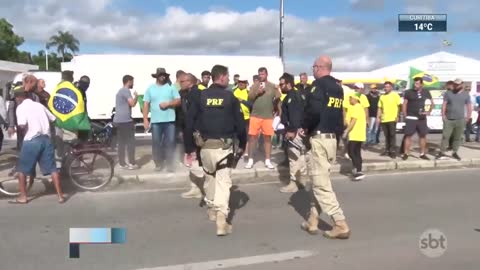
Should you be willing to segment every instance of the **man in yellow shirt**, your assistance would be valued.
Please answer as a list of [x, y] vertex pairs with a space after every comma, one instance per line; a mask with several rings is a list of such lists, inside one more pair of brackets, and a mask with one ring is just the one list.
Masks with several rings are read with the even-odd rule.
[[211, 78], [211, 73], [208, 71], [203, 71], [201, 74], [201, 83], [198, 84], [198, 88], [199, 90], [203, 90], [208, 89]]
[[[250, 113], [252, 106], [251, 102], [248, 101], [248, 96], [249, 92], [248, 87], [248, 79], [244, 78], [239, 78], [237, 82], [237, 87], [234, 89], [233, 93], [235, 97], [239, 100], [241, 108], [245, 122], [245, 126], [248, 133], [249, 125]], [[248, 152], [245, 152], [244, 157], [247, 158], [248, 156]], [[247, 150], [248, 148], [248, 142], [247, 144]]]
[[247, 87], [248, 85], [248, 80], [241, 77], [238, 81], [238, 87], [234, 89], [233, 93], [235, 97], [239, 100], [241, 108], [244, 118], [247, 129], [248, 131], [248, 124], [250, 117], [251, 103], [248, 102], [248, 96], [249, 92]]
[[382, 130], [385, 136], [385, 151], [381, 156], [389, 156], [393, 159], [397, 158], [396, 157], [396, 125], [398, 121], [399, 109], [400, 104], [401, 106], [401, 99], [398, 93], [392, 91], [393, 89], [393, 83], [387, 80], [384, 85], [385, 94], [380, 97], [378, 105], [377, 123], [381, 123]]
[[348, 138], [348, 154], [352, 161], [354, 167], [354, 171], [353, 176], [355, 181], [359, 181], [365, 178], [365, 176], [362, 172], [362, 162], [361, 149], [362, 145], [366, 140], [366, 131], [367, 124], [364, 107], [360, 104], [361, 100], [361, 93], [357, 93], [350, 95], [348, 101], [350, 104], [347, 114], [345, 123], [346, 125], [346, 130], [343, 137]]

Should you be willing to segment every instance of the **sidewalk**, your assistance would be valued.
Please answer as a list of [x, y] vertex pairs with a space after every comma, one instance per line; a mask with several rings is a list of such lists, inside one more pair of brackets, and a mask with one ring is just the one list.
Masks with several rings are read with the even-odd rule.
[[[480, 166], [480, 143], [468, 143], [461, 147], [458, 153], [462, 158], [460, 162], [454, 159], [444, 160], [435, 160], [435, 156], [438, 150], [438, 144], [429, 144], [429, 156], [432, 160], [428, 161], [419, 159], [418, 148], [413, 148], [409, 159], [404, 161], [399, 158], [393, 160], [388, 157], [383, 157], [379, 155], [384, 150], [382, 144], [362, 151], [364, 172], [386, 171], [399, 170], [443, 169], [447, 168]], [[196, 164], [190, 169], [183, 165], [179, 158], [176, 167], [176, 173], [158, 172], [154, 172], [154, 165], [151, 159], [151, 149], [147, 146], [137, 148], [138, 163], [142, 168], [137, 171], [128, 171], [120, 170], [116, 168], [115, 173], [118, 178], [127, 181], [135, 181], [139, 182], [154, 181], [158, 181], [164, 184], [184, 183], [188, 185], [190, 173], [197, 176], [202, 173], [202, 169]], [[288, 165], [282, 163], [285, 158], [282, 150], [274, 149], [272, 152], [272, 164], [277, 165], [275, 170], [271, 170], [265, 167], [263, 154], [258, 150], [254, 158], [255, 164], [253, 169], [245, 169], [246, 160], [240, 160], [237, 167], [232, 173], [232, 177], [236, 184], [245, 183], [266, 181], [265, 176], [288, 176]], [[334, 174], [349, 174], [352, 170], [352, 162], [344, 157], [338, 156], [335, 165], [332, 166], [331, 171]], [[180, 156], [179, 151], [177, 151], [177, 156]]]
[[[418, 148], [413, 148], [409, 159], [405, 162], [398, 157], [394, 160], [388, 157], [383, 157], [379, 155], [383, 150], [383, 144], [362, 151], [363, 162], [363, 171], [367, 173], [369, 172], [392, 171], [429, 170], [437, 169], [471, 167], [480, 167], [480, 143], [467, 143], [462, 146], [458, 153], [462, 157], [462, 161], [458, 161], [454, 159], [444, 160], [435, 160], [435, 155], [438, 151], [438, 144], [432, 143], [429, 146], [429, 153], [430, 161], [422, 160], [418, 158], [419, 154]], [[116, 164], [114, 181], [121, 183], [153, 183], [168, 187], [173, 186], [188, 186], [191, 178], [199, 177], [203, 172], [196, 161], [191, 169], [183, 165], [183, 154], [181, 153], [181, 147], [177, 147], [176, 154], [176, 173], [167, 173], [166, 171], [158, 172], [154, 170], [154, 164], [151, 158], [151, 147], [147, 141], [136, 147], [137, 164], [142, 168], [134, 171], [122, 170]], [[284, 152], [278, 149], [273, 149], [271, 161], [277, 167], [272, 170], [266, 168], [264, 162], [263, 151], [257, 151], [254, 157], [255, 164], [253, 169], [245, 169], [246, 160], [240, 160], [237, 167], [231, 174], [235, 184], [252, 183], [271, 181], [271, 177], [281, 177], [281, 179], [288, 177], [288, 164], [281, 164], [285, 159]], [[331, 174], [349, 174], [352, 170], [352, 164], [350, 160], [342, 156], [342, 153], [338, 153], [336, 162], [331, 169]], [[109, 154], [115, 157], [116, 161], [116, 152], [110, 150]], [[48, 179], [48, 177], [39, 177], [39, 179]], [[7, 176], [0, 175], [0, 178]], [[36, 175], [41, 176], [40, 172]]]

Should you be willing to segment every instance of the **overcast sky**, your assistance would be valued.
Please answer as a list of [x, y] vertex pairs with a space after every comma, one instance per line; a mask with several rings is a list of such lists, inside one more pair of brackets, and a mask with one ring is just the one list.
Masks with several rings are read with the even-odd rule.
[[[81, 42], [81, 54], [92, 53], [188, 54], [255, 55], [278, 55], [279, 17], [279, 0], [248, 1], [228, 0], [134, 0], [0, 0], [0, 17], [5, 17], [14, 25], [15, 31], [27, 40], [22, 49], [36, 52], [42, 49], [48, 38], [59, 30], [71, 31]], [[294, 72], [307, 71], [316, 56], [323, 54], [332, 55], [335, 71], [366, 71], [443, 50], [471, 57], [480, 58], [478, 48], [480, 25], [476, 0], [441, 1], [429, 0], [336, 0], [285, 0], [285, 53], [287, 71]], [[399, 13], [447, 13], [449, 22], [447, 33], [398, 33], [397, 17]], [[454, 42], [451, 48], [442, 48], [443, 38]]]

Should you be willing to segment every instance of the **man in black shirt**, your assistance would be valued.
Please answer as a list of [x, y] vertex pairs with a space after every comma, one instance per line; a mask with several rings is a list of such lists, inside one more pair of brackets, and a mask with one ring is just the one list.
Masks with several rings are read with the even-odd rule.
[[[192, 102], [198, 102], [200, 91], [196, 85], [197, 79], [193, 74], [189, 73], [185, 73], [179, 77], [179, 82], [180, 86], [181, 106], [177, 107], [177, 110], [179, 110], [178, 119], [180, 119], [180, 125], [182, 129], [183, 137], [185, 138], [186, 116], [188, 115], [188, 111], [191, 106]], [[203, 183], [199, 183], [196, 178], [191, 177], [191, 189], [188, 191], [181, 194], [181, 197], [188, 199], [192, 198], [199, 199], [203, 197], [202, 191], [200, 187], [204, 188], [203, 187]], [[185, 150], [184, 158], [184, 162], [185, 166], [189, 167], [193, 167], [193, 161], [200, 156], [200, 148], [195, 148], [192, 150], [188, 149], [185, 139], [183, 139]], [[198, 159], [199, 166], [202, 166], [200, 159]], [[198, 176], [199, 178], [203, 178], [203, 173], [202, 176]]]
[[[231, 170], [234, 164], [234, 157], [241, 157], [246, 145], [247, 139], [245, 125], [239, 102], [230, 91], [225, 91], [229, 82], [229, 73], [227, 67], [217, 65], [212, 68], [213, 85], [201, 92], [198, 100], [194, 101], [188, 109], [187, 114], [185, 133], [185, 139], [188, 153], [194, 152], [195, 148], [193, 141], [195, 128], [195, 144], [201, 148], [200, 153], [203, 169], [205, 173], [205, 202], [209, 208], [208, 213], [210, 220], [216, 221], [217, 229], [217, 236], [224, 236], [231, 233], [231, 226], [226, 219], [229, 213], [230, 188], [232, 187]], [[239, 141], [238, 151], [233, 151], [235, 135]]]
[[[298, 191], [297, 183], [304, 187], [304, 181], [301, 180], [307, 176], [307, 172], [305, 155], [306, 149], [303, 137], [296, 134], [301, 127], [303, 118], [304, 104], [305, 102], [302, 94], [294, 90], [294, 77], [290, 74], [284, 73], [280, 79], [279, 85], [281, 89], [282, 93], [286, 95], [282, 103], [281, 112], [281, 123], [285, 126], [287, 145], [287, 154], [289, 162], [290, 179], [290, 183], [280, 189], [280, 192], [285, 193], [294, 193]], [[297, 179], [297, 173], [299, 174]]]
[[[76, 86], [77, 86], [78, 90], [81, 92], [84, 103], [84, 110], [88, 118], [87, 101], [87, 93], [86, 93], [90, 85], [90, 79], [88, 76], [84, 75], [85, 76], [81, 76], [81, 77]], [[76, 132], [79, 140], [84, 142], [88, 141], [90, 133], [90, 131], [80, 130]]]
[[367, 95], [367, 99], [368, 99], [370, 105], [368, 109], [369, 113], [369, 124], [367, 128], [368, 129], [367, 134], [367, 140], [366, 144], [369, 145], [373, 145], [378, 143], [377, 140], [379, 128], [380, 123], [376, 122], [378, 110], [378, 105], [380, 97], [379, 92], [378, 94], [377, 85], [373, 83], [370, 87], [370, 91]]
[[[312, 181], [312, 192], [322, 211], [331, 216], [335, 224], [332, 230], [323, 232], [324, 237], [335, 239], [348, 239], [350, 235], [350, 230], [343, 212], [332, 188], [329, 172], [332, 164], [336, 159], [337, 142], [336, 137], [341, 136], [344, 127], [343, 108], [343, 100], [344, 96], [342, 87], [337, 82], [337, 80], [330, 75], [332, 68], [332, 60], [327, 56], [322, 56], [317, 59], [313, 66], [314, 77], [316, 78], [312, 86], [311, 93], [307, 96], [306, 105], [302, 127], [300, 134], [308, 134], [310, 138], [311, 150], [311, 156], [309, 174]], [[302, 229], [311, 234], [316, 234], [318, 231], [318, 221], [319, 213], [314, 202], [311, 207], [308, 221], [302, 224]]]
[[[428, 90], [423, 89], [423, 79], [419, 77], [414, 79], [414, 89], [405, 91], [404, 95], [404, 99], [402, 107], [402, 111], [405, 118], [405, 127], [404, 131], [405, 135], [404, 144], [404, 152], [402, 157], [403, 161], [408, 159], [411, 145], [411, 137], [417, 132], [420, 138], [420, 158], [424, 160], [430, 160], [427, 156], [427, 141], [426, 137], [429, 131], [427, 124], [427, 117], [431, 112], [434, 106], [432, 96]], [[425, 101], [430, 100], [430, 107], [428, 111], [425, 110]]]

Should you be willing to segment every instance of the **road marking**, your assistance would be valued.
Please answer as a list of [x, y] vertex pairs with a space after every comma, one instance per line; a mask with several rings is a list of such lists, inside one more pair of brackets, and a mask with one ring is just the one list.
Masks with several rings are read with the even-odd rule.
[[152, 268], [148, 268], [136, 269], [139, 270], [186, 270], [184, 269], [193, 270], [201, 270], [222, 269], [266, 263], [279, 262], [306, 258], [314, 255], [316, 252], [305, 250], [298, 250], [296, 251], [288, 252], [255, 256], [238, 258], [227, 259], [223, 260], [210, 261], [195, 263], [183, 264], [159, 267]]

